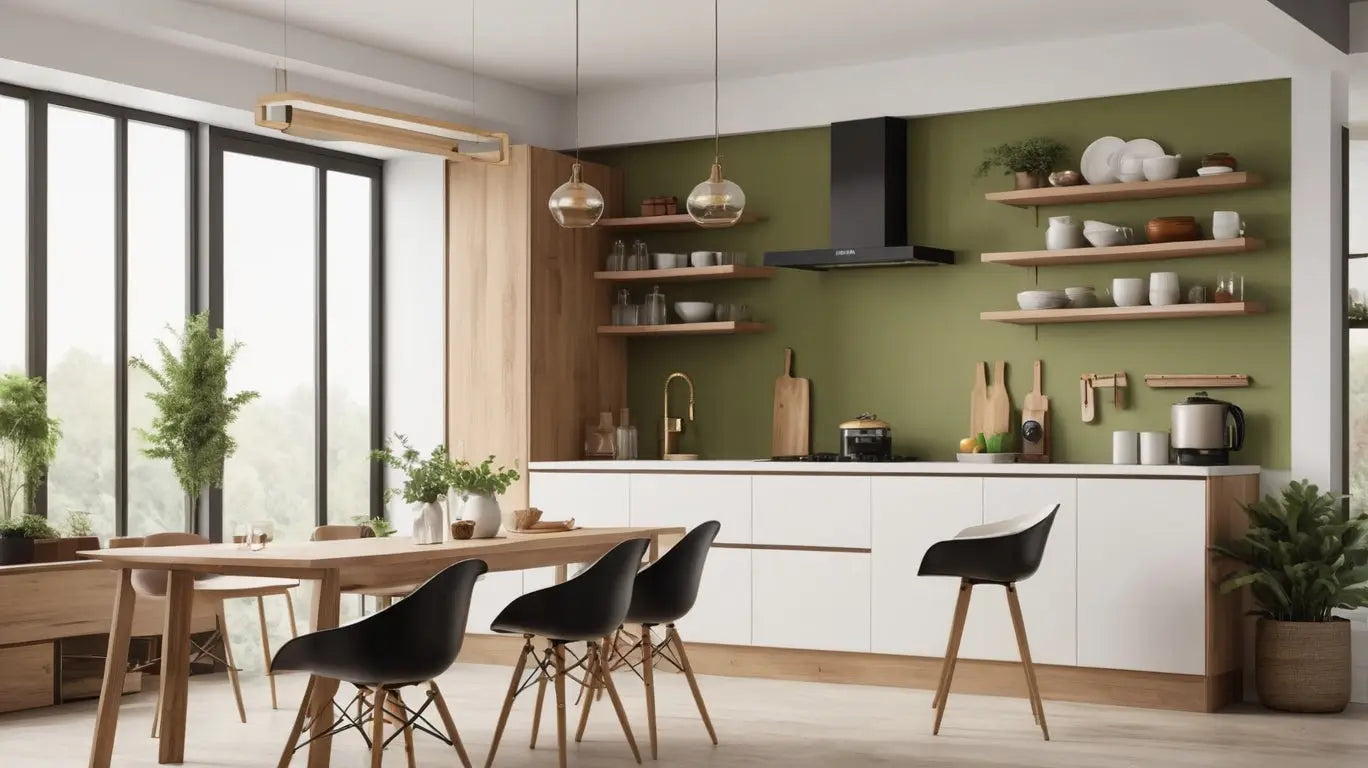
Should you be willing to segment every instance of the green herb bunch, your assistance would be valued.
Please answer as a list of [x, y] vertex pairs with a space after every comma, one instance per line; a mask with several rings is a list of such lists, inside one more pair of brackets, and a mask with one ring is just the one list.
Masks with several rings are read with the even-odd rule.
[[395, 438], [401, 448], [397, 454], [387, 440], [383, 449], [371, 452], [371, 458], [405, 474], [405, 480], [401, 489], [386, 489], [384, 498], [387, 502], [400, 495], [406, 503], [435, 503], [445, 498], [455, 483], [457, 467], [452, 461], [445, 446], [440, 445], [433, 449], [427, 459], [423, 459], [418, 450], [412, 447], [405, 435], [396, 433]]
[[374, 536], [378, 538], [382, 538], [390, 536], [398, 531], [386, 518], [372, 518], [366, 515], [357, 515], [352, 518], [353, 523], [363, 528], [369, 529]]
[[490, 455], [478, 465], [473, 465], [463, 461], [458, 464], [452, 487], [464, 498], [477, 495], [491, 497], [505, 493], [513, 482], [521, 478], [517, 471], [500, 465], [497, 470], [493, 469], [494, 456]]
[[975, 176], [984, 177], [995, 167], [1003, 168], [1004, 173], [1027, 172], [1038, 175], [1048, 174], [1064, 157], [1067, 150], [1062, 143], [1046, 137], [1035, 137], [1016, 142], [1003, 143], [987, 150], [984, 158], [978, 167]]

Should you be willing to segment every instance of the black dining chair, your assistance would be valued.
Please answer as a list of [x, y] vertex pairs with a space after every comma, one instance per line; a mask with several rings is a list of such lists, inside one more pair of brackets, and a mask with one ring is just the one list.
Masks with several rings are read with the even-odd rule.
[[[696, 601], [706, 559], [721, 526], [718, 521], [708, 521], [697, 526], [660, 558], [636, 575], [631, 603], [624, 621], [625, 626], [640, 627], [640, 636], [632, 636], [619, 627], [616, 636], [604, 642], [601, 650], [606, 665], [625, 664], [639, 675], [644, 683], [651, 754], [653, 760], [658, 757], [653, 667], [661, 658], [683, 673], [690, 688], [704, 725], [714, 746], [718, 741], [697, 682], [675, 623], [691, 611]], [[581, 715], [576, 741], [582, 739], [596, 692], [591, 686], [584, 692]], [[652, 630], [660, 626], [665, 626], [665, 638], [657, 643]], [[619, 650], [624, 633], [632, 644], [623, 651]]]
[[960, 579], [960, 586], [940, 681], [931, 705], [937, 709], [932, 734], [938, 734], [951, 685], [972, 591], [975, 586], [986, 584], [1004, 586], [1026, 679], [1027, 691], [1033, 715], [1047, 742], [1049, 734], [1018, 598], [1016, 583], [1033, 575], [1040, 566], [1049, 534], [1060, 505], [1052, 504], [1038, 512], [998, 522], [970, 527], [960, 531], [954, 538], [935, 543], [925, 552], [918, 576], [948, 576]]
[[[332, 721], [329, 736], [354, 728], [360, 732], [372, 754], [372, 767], [380, 767], [384, 748], [402, 733], [410, 764], [413, 759], [413, 729], [420, 730], [454, 747], [465, 768], [472, 766], [447, 705], [434, 679], [453, 665], [462, 647], [472, 592], [477, 578], [488, 571], [485, 561], [476, 559], [458, 562], [429, 579], [404, 600], [349, 625], [308, 634], [288, 642], [276, 653], [270, 671], [303, 671], [311, 674], [279, 766], [288, 766], [306, 724], [306, 715], [316, 676], [350, 682], [358, 693], [345, 707], [337, 707], [338, 715], [319, 713]], [[403, 701], [402, 688], [426, 684], [426, 700], [414, 710]], [[439, 733], [423, 714], [433, 704], [442, 720], [446, 734]], [[396, 721], [399, 727], [387, 740], [383, 735], [385, 719]], [[351, 707], [369, 698], [371, 704], [353, 718]], [[367, 737], [365, 723], [371, 723], [371, 735]]]
[[[490, 628], [497, 633], [523, 635], [525, 640], [499, 717], [485, 766], [491, 768], [515, 698], [534, 684], [538, 687], [530, 746], [535, 748], [546, 684], [554, 685], [556, 701], [558, 758], [560, 768], [566, 767], [566, 702], [565, 683], [567, 675], [582, 668], [591, 685], [602, 684], [608, 692], [636, 762], [642, 760], [608, 666], [603, 663], [598, 643], [622, 625], [630, 606], [634, 579], [650, 541], [633, 538], [614, 547], [587, 569], [563, 583], [523, 595], [509, 604], [496, 618]], [[532, 638], [542, 637], [548, 642], [541, 658], [533, 658], [534, 669], [526, 680], [522, 679], [529, 657], [536, 657]], [[586, 654], [566, 667], [566, 643], [586, 642]]]

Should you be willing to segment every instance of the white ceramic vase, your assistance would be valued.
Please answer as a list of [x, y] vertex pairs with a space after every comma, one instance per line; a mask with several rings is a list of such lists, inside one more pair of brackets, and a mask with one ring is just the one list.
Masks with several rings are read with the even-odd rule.
[[498, 534], [502, 521], [502, 515], [497, 500], [491, 497], [482, 495], [471, 495], [465, 501], [462, 507], [462, 519], [474, 522], [473, 539], [494, 538]]
[[1072, 217], [1068, 216], [1049, 217], [1049, 224], [1046, 231], [1046, 250], [1060, 250], [1081, 247], [1083, 243], [1081, 226], [1073, 221]]
[[421, 545], [442, 543], [445, 539], [444, 532], [445, 515], [442, 505], [437, 502], [423, 504], [417, 509], [413, 523], [413, 538], [415, 543]]

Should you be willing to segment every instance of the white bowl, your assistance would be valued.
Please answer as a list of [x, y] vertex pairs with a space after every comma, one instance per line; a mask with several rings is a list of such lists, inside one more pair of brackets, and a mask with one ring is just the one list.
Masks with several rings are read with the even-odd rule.
[[1112, 297], [1117, 307], [1132, 307], [1146, 304], [1148, 291], [1147, 282], [1144, 278], [1115, 278], [1112, 284]]
[[1226, 166], [1210, 166], [1206, 167], [1197, 168], [1197, 174], [1200, 176], [1206, 176], [1219, 175], [1233, 172], [1233, 170]]
[[1142, 159], [1142, 166], [1144, 177], [1149, 181], [1167, 180], [1177, 178], [1179, 171], [1179, 162], [1182, 155], [1162, 155], [1155, 157], [1150, 157]]
[[686, 262], [685, 256], [681, 254], [659, 252], [652, 254], [655, 269], [668, 269], [677, 268], [685, 266]]
[[1031, 290], [1019, 292], [1017, 298], [1019, 307], [1024, 310], [1054, 309], [1069, 306], [1069, 300], [1065, 292], [1056, 290]]
[[715, 266], [720, 262], [721, 252], [713, 251], [695, 251], [690, 254], [690, 261], [693, 267], [708, 267]]
[[1094, 229], [1085, 231], [1084, 236], [1094, 247], [1109, 247], [1123, 245], [1128, 243], [1127, 233], [1121, 228], [1117, 227], [1110, 229]]
[[690, 301], [675, 302], [673, 306], [676, 313], [685, 323], [707, 322], [713, 319], [714, 304], [710, 302]]
[[1119, 228], [1118, 225], [1108, 223], [1095, 220], [1085, 220], [1083, 224], [1084, 233], [1094, 230], [1110, 230]]
[[1094, 290], [1091, 286], [1067, 287], [1065, 292], [1069, 302], [1069, 306], [1075, 308], [1087, 308], [1097, 306], [1098, 300], [1095, 294]]

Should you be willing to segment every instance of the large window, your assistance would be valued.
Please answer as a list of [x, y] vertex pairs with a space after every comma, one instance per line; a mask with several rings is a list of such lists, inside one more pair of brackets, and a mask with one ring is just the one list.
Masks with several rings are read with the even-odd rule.
[[25, 368], [26, 300], [27, 221], [28, 149], [27, 134], [28, 106], [26, 101], [0, 94], [0, 374], [23, 372]]

